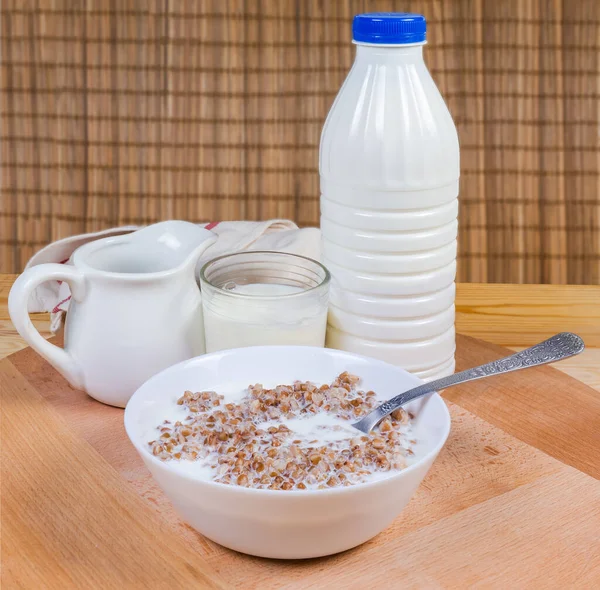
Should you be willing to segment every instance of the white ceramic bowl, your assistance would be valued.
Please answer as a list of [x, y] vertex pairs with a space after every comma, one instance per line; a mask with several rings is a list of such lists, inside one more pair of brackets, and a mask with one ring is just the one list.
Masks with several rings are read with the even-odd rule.
[[346, 550], [365, 542], [386, 528], [399, 515], [425, 476], [446, 441], [450, 427], [449, 413], [442, 399], [436, 394], [414, 402], [406, 408], [415, 414], [414, 433], [417, 443], [414, 462], [405, 469], [383, 480], [341, 488], [323, 490], [287, 491], [258, 490], [203, 481], [178, 471], [170, 463], [159, 460], [148, 451], [147, 444], [152, 426], [162, 422], [165, 399], [174, 403], [184, 390], [214, 390], [222, 393], [237, 391], [255, 383], [271, 386], [290, 383], [297, 379], [323, 383], [331, 382], [338, 374], [346, 370], [362, 377], [361, 387], [374, 390], [382, 401], [423, 382], [398, 367], [380, 361], [335, 350], [307, 347], [273, 346], [243, 348], [208, 354], [173, 366], [156, 375], [139, 388], [125, 408], [125, 427], [129, 437], [154, 477], [183, 519], [203, 535], [222, 545], [241, 552], [264, 557], [292, 559], [322, 556]]

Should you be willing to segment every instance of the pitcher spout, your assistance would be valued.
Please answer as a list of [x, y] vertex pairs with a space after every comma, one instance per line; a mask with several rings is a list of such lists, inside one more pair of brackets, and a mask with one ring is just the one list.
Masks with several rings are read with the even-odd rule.
[[185, 221], [172, 220], [158, 223], [141, 230], [132, 236], [132, 240], [135, 240], [152, 248], [156, 248], [157, 254], [160, 250], [162, 256], [172, 257], [172, 269], [195, 267], [199, 259], [206, 249], [216, 241], [217, 237], [214, 233], [195, 224]]
[[217, 236], [212, 232], [190, 222], [173, 220], [158, 223], [124, 236], [113, 237], [95, 241], [85, 245], [74, 253], [74, 263], [101, 275], [124, 279], [157, 278], [165, 273], [175, 273], [185, 270], [189, 267], [194, 268], [203, 252], [217, 240]]

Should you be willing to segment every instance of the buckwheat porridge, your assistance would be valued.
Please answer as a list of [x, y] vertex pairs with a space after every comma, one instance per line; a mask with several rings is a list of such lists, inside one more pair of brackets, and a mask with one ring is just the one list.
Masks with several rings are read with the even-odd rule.
[[405, 410], [397, 410], [387, 418], [369, 435], [364, 435], [350, 425], [378, 405], [375, 392], [358, 390], [360, 378], [344, 371], [329, 385], [318, 386], [309, 382], [297, 382], [268, 389], [260, 385], [252, 385], [235, 401], [212, 391], [194, 393], [187, 391], [178, 400], [178, 420], [166, 420], [156, 428], [157, 438], [148, 443], [151, 452], [163, 461], [175, 462], [180, 470], [217, 482], [261, 489], [284, 490], [324, 489], [380, 479], [406, 467], [416, 443], [411, 436], [411, 417]]

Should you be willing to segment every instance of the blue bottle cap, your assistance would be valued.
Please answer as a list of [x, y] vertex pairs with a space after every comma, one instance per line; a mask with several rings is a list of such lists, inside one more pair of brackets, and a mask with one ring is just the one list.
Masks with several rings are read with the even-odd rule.
[[353, 41], [360, 43], [395, 45], [421, 43], [426, 40], [426, 21], [424, 16], [418, 14], [404, 13], [367, 13], [356, 15], [353, 20]]

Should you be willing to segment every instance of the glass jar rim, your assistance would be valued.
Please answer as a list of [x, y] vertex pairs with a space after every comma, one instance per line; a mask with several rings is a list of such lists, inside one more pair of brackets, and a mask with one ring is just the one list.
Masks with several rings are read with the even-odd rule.
[[[199, 274], [200, 282], [209, 285], [210, 288], [226, 296], [234, 297], [239, 299], [258, 300], [277, 300], [298, 297], [322, 288], [328, 285], [331, 279], [331, 275], [328, 269], [320, 262], [309, 257], [297, 254], [285, 252], [264, 250], [248, 250], [222, 255], [214, 258], [208, 261], [202, 266]], [[237, 293], [214, 284], [207, 278], [206, 273], [210, 266], [220, 261], [230, 258], [252, 255], [255, 254], [265, 254], [279, 256], [283, 258], [298, 259], [306, 261], [314, 265], [322, 270], [324, 276], [317, 285], [302, 290], [297, 292], [277, 295], [258, 295], [243, 293]]]

